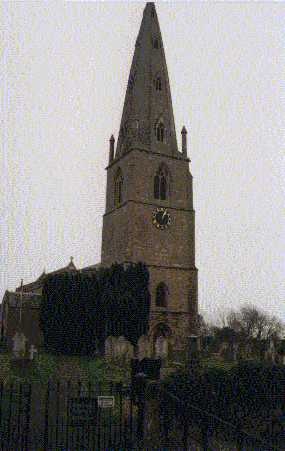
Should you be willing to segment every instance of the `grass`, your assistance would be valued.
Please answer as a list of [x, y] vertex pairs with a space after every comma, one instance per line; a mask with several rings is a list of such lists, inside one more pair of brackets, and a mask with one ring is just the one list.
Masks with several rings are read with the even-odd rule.
[[236, 366], [237, 362], [231, 361], [221, 360], [214, 357], [210, 357], [202, 359], [201, 363], [204, 368], [217, 368], [225, 370], [229, 370]]
[[130, 379], [130, 364], [118, 361], [116, 362], [110, 362], [101, 357], [91, 358], [76, 356], [58, 356], [51, 354], [41, 352], [32, 363], [25, 367], [18, 367], [13, 364], [11, 353], [0, 353], [0, 380], [5, 383], [24, 382], [38, 382], [44, 385], [50, 380], [62, 380], [75, 379], [88, 381], [89, 380], [95, 383], [102, 383], [111, 381], [116, 382], [128, 383]]
[[[15, 382], [39, 382], [43, 384], [47, 383], [49, 379], [58, 380], [78, 379], [84, 381], [91, 381], [95, 383], [99, 383], [112, 381], [126, 384], [130, 382], [130, 363], [121, 361], [112, 362], [101, 357], [92, 358], [77, 356], [58, 356], [41, 351], [32, 364], [25, 368], [17, 368], [12, 362], [12, 354], [7, 352], [5, 353], [0, 353], [0, 379], [6, 383]], [[221, 368], [229, 371], [236, 363], [219, 360], [214, 358], [203, 358], [201, 364], [206, 368]], [[173, 362], [168, 362], [165, 369], [163, 369], [162, 374], [167, 375], [185, 367], [185, 364]]]

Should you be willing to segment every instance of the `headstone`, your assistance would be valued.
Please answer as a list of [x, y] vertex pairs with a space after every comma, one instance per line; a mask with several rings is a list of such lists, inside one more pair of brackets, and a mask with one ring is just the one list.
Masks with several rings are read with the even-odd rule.
[[195, 335], [192, 335], [187, 337], [188, 347], [187, 351], [188, 355], [187, 357], [188, 365], [188, 369], [190, 373], [195, 373], [198, 369], [200, 365], [200, 337], [199, 337]]
[[125, 337], [121, 336], [117, 338], [118, 337], [109, 336], [105, 341], [105, 358], [109, 359], [110, 360], [119, 359], [123, 359], [127, 361], [129, 361], [132, 357], [133, 359], [134, 352], [134, 348], [133, 346]]
[[266, 360], [274, 362], [275, 360], [275, 345], [273, 340], [271, 338], [266, 344], [266, 349], [265, 356]]
[[160, 358], [163, 359], [167, 358], [168, 354], [168, 343], [167, 338], [166, 338], [163, 336], [158, 336], [155, 342], [155, 356]]
[[122, 357], [125, 353], [126, 351], [127, 341], [124, 336], [120, 336], [117, 340], [116, 345], [116, 349], [115, 354], [116, 352], [116, 357]]
[[111, 336], [110, 336], [105, 340], [104, 351], [105, 358], [110, 360], [114, 359], [115, 355], [115, 349], [117, 340], [115, 337]]
[[138, 359], [141, 360], [144, 358], [150, 358], [151, 356], [151, 347], [149, 339], [146, 335], [143, 335], [139, 338], [138, 343]]
[[117, 341], [115, 347], [115, 357], [119, 359], [122, 359], [127, 361], [133, 358], [134, 351], [134, 347], [133, 346], [125, 337], [121, 336], [117, 339]]
[[13, 355], [15, 359], [25, 358], [26, 348], [26, 344], [27, 340], [25, 336], [22, 332], [16, 332], [13, 338], [12, 337], [13, 343]]
[[34, 345], [32, 345], [29, 350], [29, 357], [31, 361], [33, 361], [35, 357], [35, 356], [38, 352], [38, 351]]
[[232, 345], [232, 361], [236, 362], [238, 359], [238, 354], [239, 346], [237, 342], [234, 342]]
[[128, 362], [129, 361], [134, 357], [134, 346], [128, 341], [127, 340], [126, 349], [125, 358]]

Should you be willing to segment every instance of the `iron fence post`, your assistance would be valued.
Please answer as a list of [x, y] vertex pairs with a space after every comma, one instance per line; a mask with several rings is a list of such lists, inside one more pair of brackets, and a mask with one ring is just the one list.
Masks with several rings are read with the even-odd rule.
[[25, 451], [29, 451], [29, 442], [30, 426], [31, 400], [31, 395], [32, 389], [31, 382], [28, 387], [27, 403], [26, 410], [26, 419], [25, 438]]
[[47, 389], [46, 393], [45, 402], [45, 415], [44, 434], [44, 451], [48, 451], [48, 441], [49, 433], [48, 429], [49, 425], [49, 407], [50, 389], [50, 381], [48, 381]]
[[187, 415], [185, 411], [183, 414], [183, 449], [186, 451], [187, 451], [188, 447], [188, 426]]
[[146, 381], [146, 377], [144, 373], [138, 373], [135, 378], [136, 381], [135, 384], [136, 389], [135, 390], [137, 398], [138, 412], [137, 437], [140, 442], [144, 439], [144, 424], [145, 402], [145, 397]]
[[209, 449], [209, 433], [208, 429], [209, 427], [208, 418], [205, 416], [203, 416], [202, 423], [202, 447], [203, 451], [208, 451]]
[[4, 385], [3, 381], [1, 381], [0, 396], [0, 441], [1, 451], [2, 449], [3, 442], [2, 423], [2, 409], [3, 395]]

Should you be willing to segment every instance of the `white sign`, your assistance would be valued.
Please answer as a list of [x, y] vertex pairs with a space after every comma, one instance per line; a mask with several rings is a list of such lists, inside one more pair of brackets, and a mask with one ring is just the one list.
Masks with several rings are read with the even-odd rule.
[[97, 396], [98, 407], [103, 408], [114, 408], [115, 404], [115, 400], [114, 396]]

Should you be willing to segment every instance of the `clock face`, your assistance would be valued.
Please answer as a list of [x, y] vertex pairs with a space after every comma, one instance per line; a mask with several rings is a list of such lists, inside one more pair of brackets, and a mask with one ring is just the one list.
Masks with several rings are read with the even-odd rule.
[[171, 221], [170, 215], [167, 210], [166, 208], [158, 208], [153, 211], [153, 224], [159, 229], [164, 229], [168, 227], [170, 225]]

